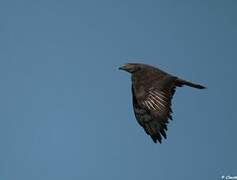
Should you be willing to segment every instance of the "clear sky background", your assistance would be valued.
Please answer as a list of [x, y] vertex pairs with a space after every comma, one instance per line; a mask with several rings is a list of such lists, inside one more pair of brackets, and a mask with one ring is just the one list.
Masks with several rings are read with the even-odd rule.
[[[210, 180], [218, 180], [223, 175], [237, 175], [237, 113], [236, 109], [237, 91], [236, 79], [237, 51], [237, 0], [187, 1], [127, 0], [121, 1], [97, 0], [44, 0], [40, 1], [24, 0], [0, 0], [0, 169], [0, 180], [7, 180], [112, 180], [135, 180], [154, 179], [171, 180], [175, 179]], [[207, 90], [198, 90], [190, 88], [179, 88], [173, 100], [174, 121], [169, 124], [168, 139], [161, 144], [154, 144], [137, 123], [133, 113], [130, 88], [130, 76], [116, 69], [125, 62], [140, 62], [155, 65], [170, 73], [208, 86]]]

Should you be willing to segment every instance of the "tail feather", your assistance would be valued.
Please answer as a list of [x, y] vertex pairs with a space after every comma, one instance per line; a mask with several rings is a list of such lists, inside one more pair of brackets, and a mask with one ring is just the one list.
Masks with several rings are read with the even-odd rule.
[[177, 86], [182, 87], [184, 85], [199, 89], [205, 89], [206, 87], [202, 85], [194, 83], [181, 79], [177, 79], [176, 84]]

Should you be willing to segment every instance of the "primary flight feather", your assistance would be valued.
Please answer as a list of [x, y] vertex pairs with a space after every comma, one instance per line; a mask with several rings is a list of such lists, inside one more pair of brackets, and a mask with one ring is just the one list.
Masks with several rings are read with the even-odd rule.
[[172, 111], [171, 106], [172, 102], [172, 98], [175, 92], [176, 87], [181, 87], [184, 85], [199, 89], [204, 89], [205, 87], [199, 84], [193, 83], [179, 78], [175, 76], [169, 74], [159, 69], [149, 65], [144, 64], [132, 63], [128, 63], [118, 69], [131, 73], [132, 77], [132, 93], [133, 105], [135, 116], [139, 124], [143, 127], [145, 131], [152, 139], [156, 144], [157, 142], [162, 143], [162, 137], [167, 138], [166, 134], [167, 126], [169, 119], [172, 120]]

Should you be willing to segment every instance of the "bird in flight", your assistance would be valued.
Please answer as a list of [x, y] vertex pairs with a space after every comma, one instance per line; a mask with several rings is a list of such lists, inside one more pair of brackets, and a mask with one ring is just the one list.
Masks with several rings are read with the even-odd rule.
[[205, 89], [205, 87], [199, 84], [193, 83], [172, 75], [152, 66], [144, 64], [132, 63], [127, 63], [118, 69], [131, 73], [132, 79], [132, 96], [134, 112], [138, 123], [143, 127], [145, 131], [152, 139], [156, 144], [157, 142], [162, 143], [162, 135], [166, 140], [167, 136], [166, 134], [167, 128], [167, 124], [169, 123], [169, 119], [172, 120], [172, 107], [171, 109], [172, 102], [172, 98], [174, 94], [177, 87], [188, 86], [199, 89]]

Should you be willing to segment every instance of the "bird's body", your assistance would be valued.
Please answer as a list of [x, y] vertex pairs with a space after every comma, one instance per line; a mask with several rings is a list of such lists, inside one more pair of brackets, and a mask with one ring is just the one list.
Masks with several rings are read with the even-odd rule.
[[149, 65], [141, 64], [134, 64], [130, 63], [132, 64], [127, 64], [120, 68], [121, 69], [130, 72], [132, 75], [132, 85], [133, 105], [135, 116], [138, 122], [144, 129], [147, 134], [151, 136], [152, 140], [156, 143], [157, 139], [161, 144], [162, 136], [166, 139], [166, 134], [168, 121], [173, 119], [171, 115], [172, 113], [171, 104], [172, 98], [175, 92], [176, 87], [180, 87], [184, 85], [200, 89], [204, 89], [204, 86], [183, 80], [175, 76], [169, 74], [157, 68], [153, 67]]

